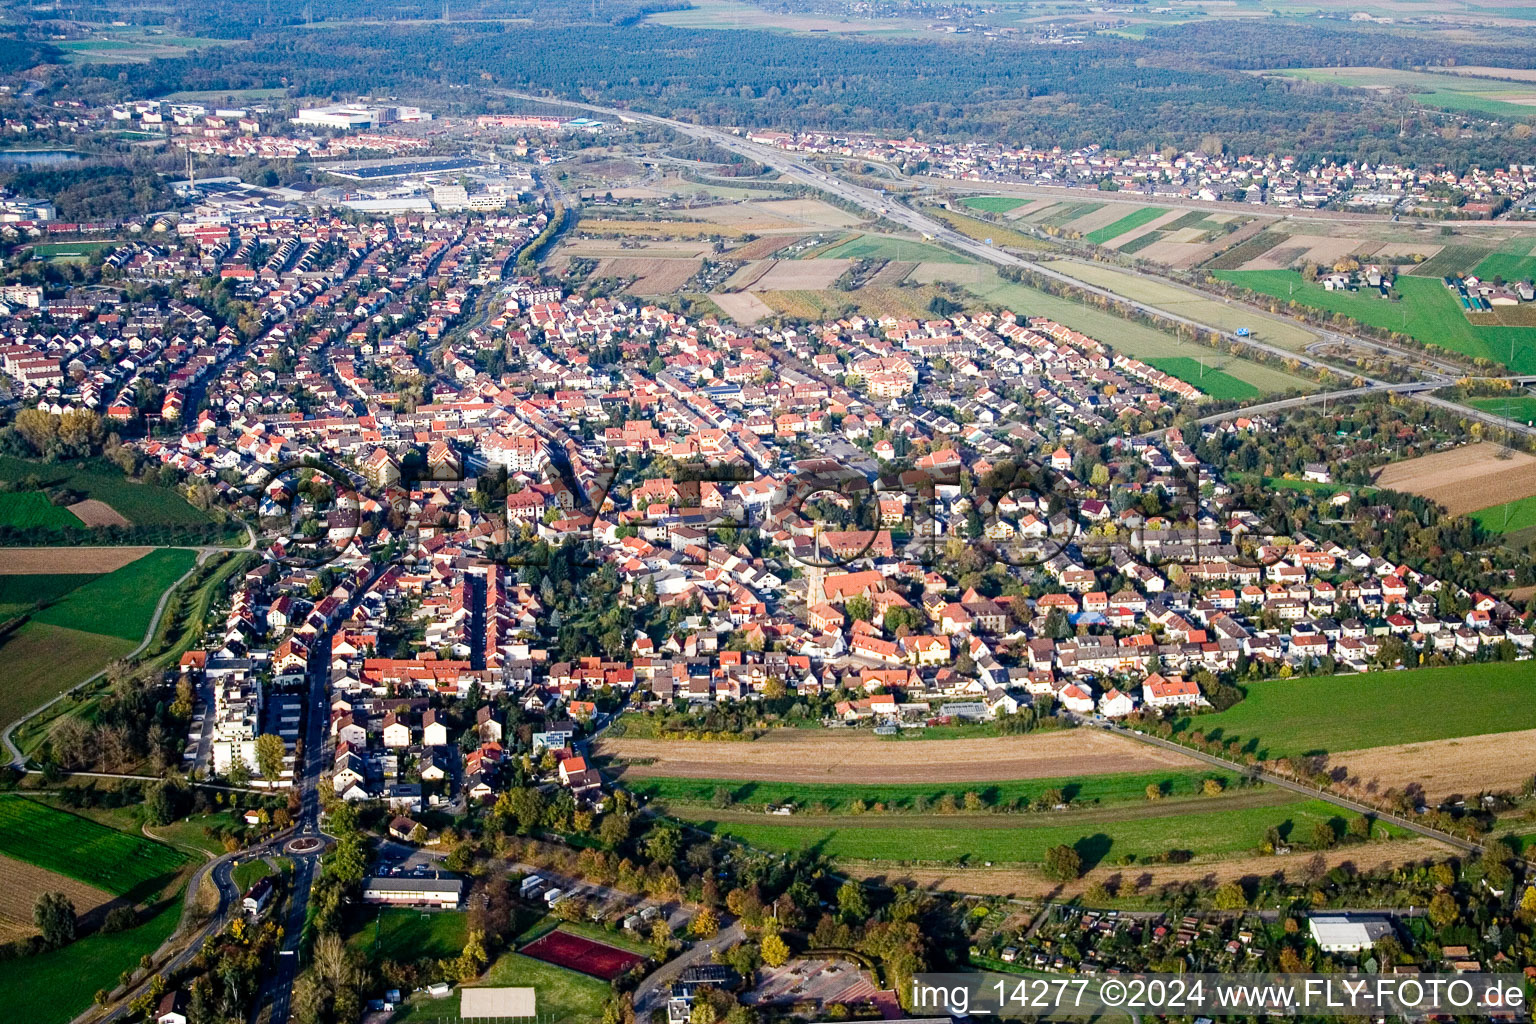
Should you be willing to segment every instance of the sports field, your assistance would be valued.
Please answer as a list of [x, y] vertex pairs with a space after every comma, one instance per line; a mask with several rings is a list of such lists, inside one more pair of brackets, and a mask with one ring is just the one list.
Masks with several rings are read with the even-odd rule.
[[392, 960], [403, 963], [411, 963], [422, 957], [449, 959], [457, 956], [464, 947], [467, 931], [467, 914], [455, 911], [423, 911], [405, 908], [374, 908], [365, 908], [348, 943], [363, 950], [374, 960]]
[[137, 903], [160, 892], [187, 862], [187, 856], [167, 845], [107, 827], [97, 822], [17, 796], [0, 797], [0, 853], [78, 880]]
[[1256, 682], [1248, 685], [1246, 699], [1226, 711], [1181, 718], [1176, 726], [1181, 732], [1202, 731], [1208, 738], [1237, 739], [1264, 759], [1318, 752], [1331, 752], [1536, 728], [1536, 662], [1513, 662]]
[[1402, 331], [1420, 341], [1474, 357], [1484, 357], [1523, 373], [1536, 372], [1536, 332], [1520, 327], [1474, 326], [1465, 316], [1457, 298], [1438, 279], [1400, 275], [1395, 286], [1402, 299], [1389, 301], [1373, 291], [1327, 291], [1321, 284], [1305, 281], [1299, 272], [1290, 270], [1215, 271], [1216, 277], [1282, 300], [1290, 299], [1319, 310], [1341, 313], [1370, 326], [1392, 331]]
[[640, 962], [643, 957], [623, 949], [556, 928], [522, 948], [521, 954], [608, 981], [618, 977], [634, 964]]
[[[598, 1024], [602, 1017], [602, 1007], [610, 992], [608, 982], [516, 953], [503, 953], [474, 986], [534, 987], [540, 1019], [572, 1024]], [[460, 1020], [460, 993], [454, 990], [446, 999], [431, 999], [422, 994], [415, 995], [392, 1019], [395, 1023], [436, 1024]]]
[[1193, 357], [1166, 357], [1146, 360], [1149, 364], [1160, 370], [1195, 386], [1213, 398], [1224, 400], [1244, 400], [1260, 396], [1263, 392], [1247, 382], [1238, 379], [1209, 364], [1213, 362], [1226, 362], [1221, 355], [1213, 352], [1213, 359], [1202, 361]]
[[1168, 212], [1166, 208], [1152, 207], [1144, 207], [1134, 211], [1103, 227], [1090, 232], [1084, 236], [1086, 241], [1097, 245], [1101, 245], [1147, 224]]
[[159, 549], [119, 569], [93, 580], [37, 614], [34, 621], [82, 631], [140, 642], [148, 629], [161, 594], [192, 567], [196, 557], [195, 552], [185, 549]]
[[1143, 801], [1148, 785], [1156, 785], [1168, 796], [1197, 795], [1207, 778], [1217, 778], [1230, 787], [1236, 780], [1232, 775], [1215, 770], [1191, 769], [977, 783], [973, 785], [785, 783], [721, 778], [711, 779], [650, 777], [624, 778], [625, 786], [637, 794], [672, 805], [709, 806], [723, 788], [729, 795], [732, 806], [761, 807], [792, 802], [801, 808], [823, 807], [830, 812], [843, 812], [860, 799], [868, 806], [881, 803], [891, 810], [910, 811], [925, 803], [931, 808], [947, 795], [962, 803], [966, 792], [977, 792], [989, 806], [1000, 807], [1017, 800], [1022, 806], [1034, 803], [1050, 790], [1059, 790], [1064, 801], [1080, 805]]
[[767, 851], [813, 850], [834, 858], [889, 861], [1042, 862], [1051, 846], [1067, 845], [1079, 850], [1085, 869], [1131, 855], [1141, 861], [1181, 849], [1196, 857], [1222, 856], [1256, 848], [1272, 825], [1301, 842], [1309, 841], [1316, 823], [1341, 818], [1339, 808], [1322, 801], [1302, 800], [1280, 791], [1171, 804], [1153, 816], [1132, 815], [1138, 808], [1039, 816], [1040, 825], [1020, 825], [1012, 815], [963, 815], [952, 818], [929, 816], [917, 825], [908, 817], [794, 817], [772, 821], [704, 819], [701, 826]]

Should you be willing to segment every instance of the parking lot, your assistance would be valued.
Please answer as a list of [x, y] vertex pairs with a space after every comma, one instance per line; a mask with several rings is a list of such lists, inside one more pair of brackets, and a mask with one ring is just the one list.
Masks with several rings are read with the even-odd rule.
[[843, 960], [798, 960], [779, 968], [763, 968], [760, 972], [761, 984], [742, 998], [748, 1005], [767, 1006], [815, 1003], [818, 1013], [833, 1004], [851, 1005], [868, 1004], [896, 1008], [895, 993], [881, 991], [859, 965]]

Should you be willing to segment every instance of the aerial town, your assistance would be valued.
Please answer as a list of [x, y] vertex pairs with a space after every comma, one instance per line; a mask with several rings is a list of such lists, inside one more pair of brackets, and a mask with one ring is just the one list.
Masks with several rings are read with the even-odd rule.
[[[668, 1024], [975, 1019], [960, 993], [1080, 982], [1099, 1002], [1019, 1004], [1073, 1019], [1120, 1011], [1111, 986], [1226, 977], [1366, 979], [1387, 987], [1453, 976], [1505, 1001], [1302, 1005], [1291, 1016], [1526, 1021], [1536, 974], [1536, 318], [1536, 164], [1509, 158], [1511, 91], [1465, 93], [1459, 125], [1414, 126], [1397, 82], [1362, 91], [1402, 153], [1315, 145], [1246, 153], [1209, 133], [1058, 146], [965, 130], [851, 130], [801, 96], [805, 115], [690, 116], [605, 78], [562, 98], [483, 77], [423, 84], [379, 67], [372, 91], [213, 76], [184, 61], [239, 54], [280, 68], [335, 16], [283, 2], [273, 25], [227, 9], [172, 36], [125, 8], [115, 26], [34, 11], [11, 41], [27, 53], [0, 69], [0, 113], [14, 166], [0, 165], [0, 746], [0, 994], [19, 1018], [49, 1024], [424, 1024], [464, 1020]], [[803, 45], [897, 46], [827, 30], [861, 5], [741, 5]], [[1136, 1018], [1258, 1020], [1279, 1011], [1268, 988], [1188, 1005], [1150, 997]], [[766, 34], [653, 20], [717, 16], [686, 5], [619, 15], [595, 33]], [[450, 17], [402, 0], [401, 45], [454, 48]], [[1071, 28], [1071, 46], [1158, 47], [1115, 23]], [[1479, 48], [1464, 60], [1473, 89], [1526, 80]], [[1030, 41], [996, 28], [942, 46], [1064, 47], [1051, 26]], [[996, 13], [927, 2], [921, 32]], [[1422, 151], [1477, 142], [1490, 159], [1417, 159]], [[1343, 103], [1341, 88], [1292, 86], [1308, 104]], [[725, 97], [784, 101], [758, 83]]]

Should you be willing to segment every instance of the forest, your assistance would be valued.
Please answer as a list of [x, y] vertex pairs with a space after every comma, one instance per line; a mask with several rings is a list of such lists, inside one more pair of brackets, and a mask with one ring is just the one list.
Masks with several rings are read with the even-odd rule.
[[[342, 97], [388, 90], [429, 102], [466, 104], [471, 112], [515, 106], [523, 101], [498, 95], [496, 87], [609, 103], [711, 124], [795, 127], [1076, 147], [1096, 143], [1116, 151], [1168, 145], [1191, 149], [1215, 137], [1230, 153], [1279, 152], [1357, 160], [1496, 165], [1529, 157], [1525, 145], [1508, 130], [1475, 125], [1449, 133], [1437, 115], [1419, 113], [1409, 101], [1311, 83], [1255, 77], [1245, 69], [1364, 59], [1387, 66], [1414, 64], [1434, 56], [1417, 38], [1402, 33], [1281, 23], [1183, 27], [1151, 31], [1143, 41], [1098, 35], [1071, 49], [972, 37], [931, 41], [677, 29], [645, 24], [578, 24], [547, 16], [535, 25], [509, 22], [378, 24], [365, 32], [258, 30], [246, 45], [203, 49], [181, 58], [130, 66], [67, 68], [60, 89], [100, 97], [160, 95], [173, 91], [287, 87], [290, 95]], [[1509, 45], [1465, 47], [1464, 61], [1529, 68], [1536, 60], [1530, 40], [1511, 39]], [[231, 33], [240, 27], [233, 22], [208, 29]], [[466, 99], [465, 81], [482, 87]]]

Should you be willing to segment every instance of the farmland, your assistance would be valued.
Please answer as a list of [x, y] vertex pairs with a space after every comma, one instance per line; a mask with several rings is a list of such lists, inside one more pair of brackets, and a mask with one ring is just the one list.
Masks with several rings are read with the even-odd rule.
[[76, 685], [133, 649], [137, 642], [30, 621], [0, 640], [0, 724], [8, 724], [72, 686]]
[[196, 553], [185, 549], [161, 549], [91, 582], [39, 613], [35, 621], [53, 625], [137, 642], [143, 639], [161, 594], [194, 565]]
[[1501, 277], [1509, 282], [1536, 277], [1536, 240], [1528, 235], [1516, 235], [1504, 242], [1497, 250], [1478, 262], [1473, 271], [1475, 275], [1485, 280], [1490, 280]]
[[[1027, 285], [1005, 282], [989, 268], [984, 270], [979, 283], [967, 287], [994, 308], [1008, 308], [1019, 314], [1046, 316], [1109, 344], [1116, 351], [1141, 359], [1190, 356], [1199, 352], [1214, 352], [1181, 342], [1174, 336], [1152, 327], [1126, 320], [1111, 312], [1067, 298], [1049, 295]], [[1276, 368], [1238, 359], [1224, 364], [1224, 372], [1267, 393], [1316, 390], [1315, 383]]]
[[92, 994], [100, 988], [113, 989], [122, 970], [133, 967], [142, 955], [153, 952], [174, 933], [182, 912], [179, 900], [170, 900], [155, 910], [151, 918], [133, 929], [112, 933], [96, 933], [52, 951], [11, 963], [0, 974], [0, 996], [11, 1019], [37, 1024], [66, 1024], [90, 1006]]
[[897, 237], [865, 234], [856, 237], [832, 249], [819, 254], [819, 258], [851, 259], [870, 258], [887, 258], [896, 260], [965, 263], [967, 259], [947, 249], [930, 243]]
[[169, 846], [110, 828], [87, 819], [24, 798], [11, 796], [0, 798], [0, 853], [54, 871], [138, 903], [159, 893], [184, 866], [188, 857]]
[[1532, 770], [1528, 755], [1536, 746], [1536, 729], [1404, 744], [1399, 744], [1343, 752], [1334, 759], [1364, 782], [1379, 780], [1384, 784], [1399, 786], [1409, 782], [1420, 783], [1429, 799], [1440, 799], [1457, 794], [1468, 795], [1486, 791], [1517, 790], [1529, 780]]
[[775, 853], [812, 848], [832, 858], [886, 861], [949, 861], [1040, 862], [1053, 845], [1076, 847], [1086, 867], [1130, 856], [1143, 861], [1182, 848], [1197, 857], [1230, 855], [1257, 848], [1271, 825], [1299, 840], [1310, 839], [1315, 823], [1335, 820], [1341, 813], [1331, 803], [1296, 799], [1291, 794], [1260, 792], [1235, 797], [1089, 812], [1064, 812], [1044, 817], [1041, 825], [1019, 825], [1008, 815], [958, 815], [951, 818], [930, 817], [915, 825], [909, 817], [796, 817], [783, 821], [701, 819], [701, 827]]
[[1001, 196], [976, 196], [962, 200], [963, 204], [969, 207], [991, 213], [1006, 213], [1033, 201], [1029, 199]]
[[1481, 509], [1471, 513], [1471, 517], [1490, 533], [1506, 534], [1536, 526], [1536, 496], [1529, 496]]
[[714, 779], [720, 775], [723, 757], [730, 759], [732, 777], [746, 781], [857, 784], [933, 784], [1037, 779], [1190, 769], [1195, 763], [1175, 753], [1156, 749], [1095, 730], [1079, 730], [965, 740], [889, 740], [864, 731], [839, 732], [779, 730], [752, 742], [731, 744], [728, 751], [713, 742], [603, 738], [595, 754], [629, 763], [625, 779], [656, 777]]
[[1273, 73], [1314, 82], [1380, 91], [1399, 90], [1425, 106], [1504, 117], [1525, 118], [1536, 116], [1536, 86], [1528, 82], [1513, 82], [1436, 73], [1367, 67], [1290, 68]]
[[96, 577], [85, 574], [32, 575], [10, 574], [0, 574], [0, 625], [38, 606], [53, 602]]
[[1318, 310], [1342, 314], [1369, 326], [1406, 333], [1419, 341], [1473, 357], [1484, 357], [1522, 373], [1536, 372], [1536, 345], [1531, 344], [1530, 332], [1517, 327], [1474, 326], [1464, 314], [1457, 299], [1438, 279], [1401, 275], [1394, 285], [1401, 298], [1391, 302], [1372, 292], [1327, 291], [1321, 284], [1305, 281], [1298, 271], [1286, 270], [1216, 271], [1216, 277], [1283, 301], [1291, 299]]
[[144, 526], [199, 525], [208, 522], [207, 516], [186, 502], [180, 494], [168, 488], [129, 480], [116, 466], [101, 460], [53, 464], [0, 455], [0, 479], [15, 482], [35, 477], [43, 488], [62, 486], [81, 492], [87, 497], [103, 501], [134, 524]]
[[1108, 289], [1133, 300], [1146, 303], [1166, 312], [1185, 316], [1227, 330], [1248, 327], [1256, 340], [1298, 350], [1319, 340], [1319, 335], [1292, 321], [1257, 313], [1172, 283], [1119, 269], [1108, 264], [1071, 260], [1053, 260], [1044, 264], [1050, 269], [1089, 284]]
[[650, 799], [663, 801], [670, 805], [708, 806], [722, 787], [729, 793], [732, 806], [758, 807], [792, 802], [803, 808], [822, 807], [831, 812], [844, 812], [858, 799], [869, 805], [881, 803], [894, 812], [915, 810], [924, 801], [934, 805], [946, 794], [961, 802], [966, 792], [974, 790], [992, 806], [1004, 806], [1015, 800], [1025, 805], [1039, 800], [1051, 789], [1060, 790], [1063, 800], [1079, 805], [1144, 800], [1148, 785], [1156, 785], [1167, 797], [1198, 794], [1206, 778], [1218, 778], [1229, 785], [1235, 781], [1230, 775], [1214, 770], [1186, 770], [1015, 780], [974, 785], [906, 784], [779, 783], [733, 779], [638, 777], [623, 776], [627, 788]]
[[1164, 208], [1154, 207], [1143, 207], [1128, 214], [1103, 227], [1090, 232], [1084, 236], [1086, 241], [1098, 245], [1102, 245], [1118, 237], [1150, 223], [1169, 211]]
[[0, 525], [7, 525], [27, 529], [39, 527], [50, 529], [68, 529], [82, 526], [81, 521], [66, 508], [53, 505], [45, 494], [37, 491], [0, 493]]
[[154, 549], [147, 547], [114, 546], [99, 547], [7, 548], [0, 563], [0, 574], [36, 575], [40, 574], [95, 575], [110, 572], [134, 561]]
[[112, 895], [100, 889], [13, 858], [0, 856], [0, 943], [36, 933], [32, 918], [33, 905], [38, 893], [49, 891], [62, 891], [70, 898], [79, 917], [92, 921], [98, 916], [97, 911], [114, 901]]
[[1248, 686], [1246, 699], [1228, 710], [1179, 719], [1176, 726], [1181, 732], [1203, 731], [1211, 739], [1236, 740], [1263, 759], [1471, 736], [1536, 729], [1536, 662], [1514, 662], [1371, 673], [1256, 682]]
[[1382, 487], [1419, 495], [1442, 504], [1453, 514], [1464, 514], [1536, 495], [1536, 456], [1507, 450], [1492, 442], [1481, 442], [1388, 464], [1377, 475], [1375, 482]]
[[1054, 247], [1051, 243], [1027, 234], [1013, 227], [971, 217], [953, 210], [935, 206], [924, 208], [926, 214], [944, 222], [964, 235], [979, 241], [987, 241], [1001, 247], [1039, 251], [1051, 251]]
[[1259, 389], [1222, 371], [1219, 367], [1225, 360], [1213, 353], [1214, 359], [1201, 360], [1191, 357], [1169, 357], [1149, 359], [1148, 363], [1163, 372], [1194, 385], [1212, 398], [1223, 400], [1244, 400], [1257, 397], [1262, 393]]

